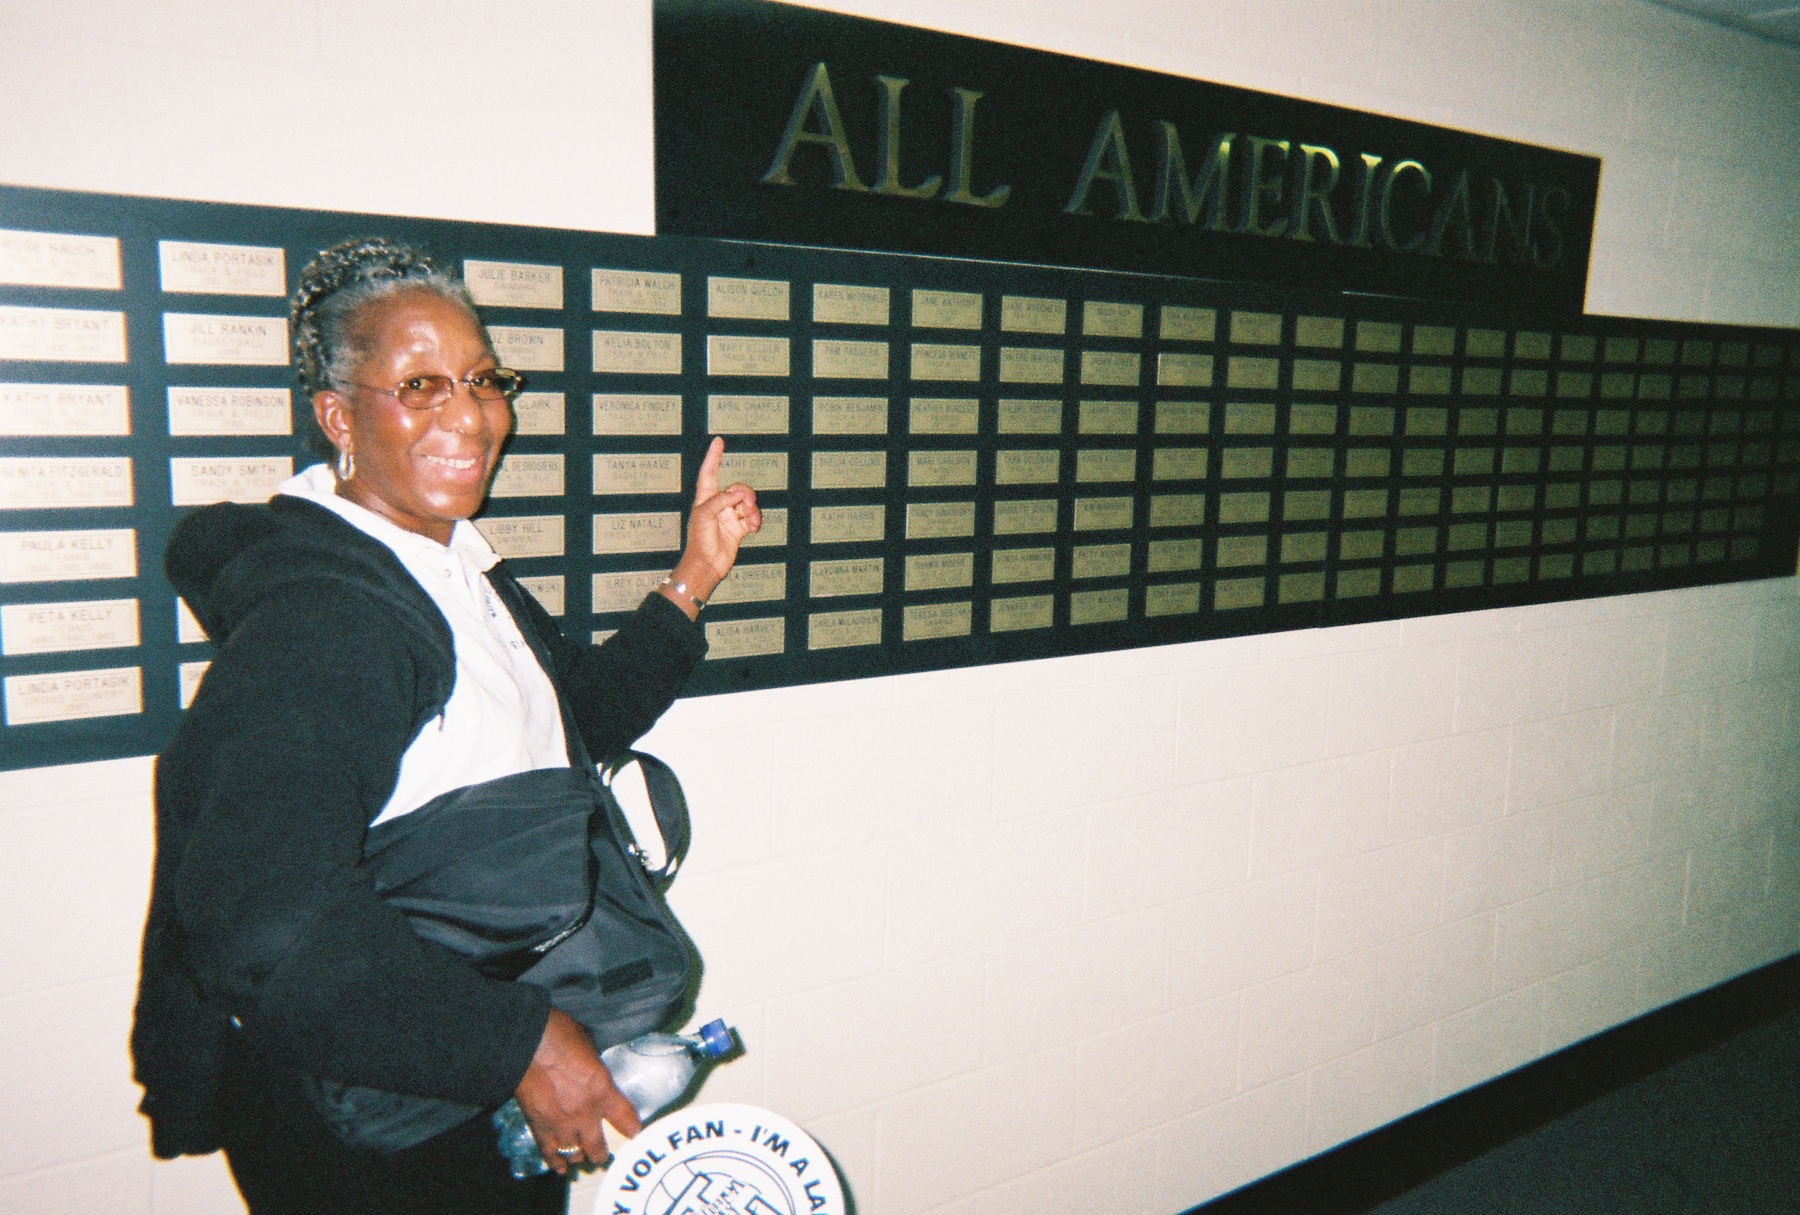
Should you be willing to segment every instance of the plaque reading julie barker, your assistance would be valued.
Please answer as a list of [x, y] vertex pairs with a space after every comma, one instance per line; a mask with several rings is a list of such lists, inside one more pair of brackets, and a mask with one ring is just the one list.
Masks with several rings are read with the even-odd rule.
[[682, 339], [679, 333], [666, 333], [595, 330], [592, 334], [592, 368], [595, 373], [677, 375], [682, 371]]
[[0, 284], [9, 285], [114, 290], [122, 285], [119, 241], [114, 237], [52, 233], [0, 229]]
[[4, 680], [6, 725], [13, 726], [142, 713], [141, 668], [129, 667], [11, 676]]
[[75, 436], [121, 436], [130, 434], [128, 392], [123, 385], [95, 385], [0, 383], [0, 437]]
[[679, 454], [604, 454], [594, 454], [592, 467], [594, 494], [601, 495], [678, 493], [682, 490], [681, 458]]
[[904, 564], [904, 589], [909, 592], [962, 588], [971, 586], [973, 581], [973, 554], [968, 552], [957, 553], [908, 554]]
[[566, 409], [565, 395], [561, 392], [535, 391], [517, 394], [512, 403], [515, 421], [514, 432], [520, 435], [541, 435], [560, 436], [566, 433], [565, 413]]
[[909, 503], [906, 512], [906, 539], [954, 538], [967, 537], [974, 535], [974, 502], [951, 502], [947, 503]]
[[667, 570], [644, 570], [613, 573], [596, 573], [591, 576], [592, 611], [598, 614], [634, 611], [655, 588], [666, 574]]
[[464, 281], [476, 305], [538, 309], [561, 309], [563, 305], [563, 268], [559, 265], [549, 265], [465, 259], [463, 263]]
[[502, 365], [523, 371], [562, 372], [565, 367], [564, 334], [562, 328], [494, 325], [488, 325], [487, 329], [493, 344], [495, 355]]
[[717, 586], [707, 602], [710, 607], [737, 603], [782, 601], [787, 597], [786, 563], [765, 564], [738, 564]]
[[682, 308], [681, 276], [677, 273], [671, 273], [605, 269], [592, 269], [591, 274], [592, 310], [598, 312], [611, 312], [673, 316], [680, 315]]
[[137, 599], [6, 605], [0, 608], [0, 652], [9, 656], [132, 647], [139, 644], [139, 616]]
[[883, 488], [886, 484], [887, 452], [879, 450], [865, 451], [837, 451], [813, 453], [811, 483], [814, 489], [860, 489]]
[[981, 379], [981, 347], [973, 345], [926, 343], [912, 343], [910, 353], [910, 374], [912, 379], [923, 381], [976, 382]]
[[1052, 298], [1007, 295], [1002, 297], [1001, 328], [1003, 332], [1012, 332], [1059, 335], [1066, 332], [1067, 318], [1067, 300]]
[[1064, 352], [1057, 348], [1005, 346], [1000, 349], [999, 378], [1002, 383], [1035, 384], [1061, 384], [1064, 380]]
[[643, 394], [595, 393], [592, 397], [592, 432], [596, 435], [680, 435], [682, 426], [682, 397], [678, 394]]
[[972, 631], [972, 604], [967, 601], [950, 603], [906, 605], [902, 613], [902, 637], [904, 641], [916, 641], [968, 636]]
[[976, 452], [972, 450], [958, 451], [915, 450], [908, 453], [908, 485], [916, 487], [970, 486], [976, 484], [977, 472]]
[[706, 658], [711, 661], [781, 654], [785, 649], [785, 619], [781, 617], [739, 620], [711, 620], [706, 622], [705, 633], [708, 644]]
[[682, 547], [681, 515], [676, 511], [659, 512], [597, 514], [593, 516], [593, 553], [597, 555], [608, 554], [676, 551]]
[[241, 435], [250, 436], [274, 436], [291, 434], [292, 428], [292, 400], [290, 390], [283, 388], [228, 388], [168, 387], [167, 402], [169, 434], [176, 437]]
[[284, 366], [289, 362], [287, 322], [284, 318], [180, 313], [163, 313], [165, 361], [172, 365], [217, 365]]
[[790, 283], [785, 280], [766, 280], [712, 276], [708, 278], [708, 316], [713, 318], [787, 321], [790, 316]]
[[790, 358], [789, 339], [785, 337], [764, 337], [709, 335], [707, 341], [707, 375], [719, 376], [784, 377], [790, 375]]
[[193, 506], [221, 502], [252, 504], [267, 502], [281, 483], [293, 475], [292, 457], [282, 456], [245, 458], [204, 458], [176, 457], [170, 459], [171, 501], [174, 506]]
[[283, 248], [164, 240], [158, 242], [161, 291], [165, 293], [212, 294], [281, 297], [286, 295], [285, 254]]
[[741, 395], [713, 394], [708, 397], [707, 429], [713, 435], [785, 435], [789, 433], [790, 398], [785, 395]]
[[886, 326], [890, 320], [890, 292], [889, 288], [816, 283], [813, 288], [813, 319], [814, 323], [856, 324]]
[[561, 497], [565, 494], [565, 456], [561, 454], [532, 454], [513, 452], [503, 457], [489, 491], [490, 498]]
[[955, 434], [972, 435], [977, 433], [979, 421], [979, 401], [972, 398], [937, 398], [915, 397], [909, 401], [909, 432], [913, 434]]
[[563, 515], [543, 515], [539, 516], [490, 516], [473, 520], [473, 525], [502, 558], [561, 557], [565, 552], [565, 520]]
[[719, 465], [718, 478], [720, 485], [742, 483], [760, 492], [782, 491], [789, 488], [788, 452], [759, 452], [727, 451]]
[[882, 504], [848, 506], [812, 507], [810, 515], [810, 539], [812, 544], [866, 542], [880, 541], [885, 538], [886, 524], [886, 506]]
[[816, 396], [812, 402], [812, 428], [814, 434], [887, 434], [889, 403], [886, 397], [854, 396]]
[[126, 363], [126, 325], [124, 312], [78, 309], [0, 306], [0, 359], [67, 362]]
[[914, 327], [922, 327], [979, 330], [983, 322], [983, 300], [979, 293], [913, 289], [911, 293], [911, 322]]
[[812, 561], [809, 570], [809, 597], [822, 598], [857, 595], [881, 594], [884, 584], [884, 560], [879, 557]]
[[30, 583], [137, 577], [136, 530], [126, 529], [0, 532], [0, 583]]
[[808, 649], [815, 650], [881, 644], [882, 613], [879, 607], [855, 610], [811, 613], [808, 622]]
[[0, 509], [28, 509], [129, 506], [133, 504], [132, 462], [128, 457], [0, 457]]
[[829, 339], [814, 339], [812, 345], [813, 377], [823, 379], [887, 379], [889, 374], [889, 344], [884, 341], [864, 341]]

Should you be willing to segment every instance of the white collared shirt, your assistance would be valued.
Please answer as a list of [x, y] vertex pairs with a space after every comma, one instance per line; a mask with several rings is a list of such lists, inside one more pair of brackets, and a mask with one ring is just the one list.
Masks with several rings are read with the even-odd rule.
[[485, 574], [500, 558], [470, 522], [455, 522], [448, 546], [402, 528], [336, 493], [336, 476], [327, 465], [317, 463], [280, 485], [275, 491], [321, 505], [390, 549], [442, 612], [451, 630], [455, 657], [454, 688], [440, 716], [425, 726], [403, 756], [394, 792], [374, 822], [396, 818], [451, 790], [524, 771], [568, 766], [569, 760], [555, 689]]

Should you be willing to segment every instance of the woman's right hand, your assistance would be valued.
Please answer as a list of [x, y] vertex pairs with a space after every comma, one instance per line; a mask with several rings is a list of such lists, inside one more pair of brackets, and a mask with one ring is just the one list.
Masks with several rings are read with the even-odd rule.
[[[585, 1028], [564, 1013], [553, 1009], [530, 1065], [514, 1094], [541, 1150], [545, 1164], [561, 1175], [572, 1165], [584, 1162], [603, 1164], [610, 1153], [600, 1124], [603, 1119], [629, 1138], [642, 1130], [637, 1112], [614, 1085]], [[555, 1150], [577, 1148], [581, 1151], [562, 1154]]]

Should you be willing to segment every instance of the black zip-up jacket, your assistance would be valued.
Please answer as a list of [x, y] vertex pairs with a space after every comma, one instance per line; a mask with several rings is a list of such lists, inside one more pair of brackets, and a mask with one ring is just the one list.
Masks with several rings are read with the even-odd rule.
[[[421, 729], [441, 713], [455, 681], [450, 626], [388, 548], [316, 504], [279, 495], [267, 506], [218, 505], [193, 511], [176, 528], [165, 554], [165, 571], [218, 648], [213, 664], [156, 770], [156, 860], [131, 1046], [156, 1155], [165, 1158], [218, 1150], [216, 1087], [227, 1034], [242, 1033], [244, 1046], [279, 1066], [351, 1084], [493, 1107], [510, 1098], [538, 1045], [550, 1005], [542, 988], [482, 977], [453, 953], [421, 940], [376, 894], [361, 862], [365, 832], [393, 791], [402, 755]], [[601, 761], [629, 747], [667, 708], [706, 649], [701, 630], [667, 599], [653, 594], [603, 647], [570, 642], [500, 564], [488, 576], [523, 631], [542, 640], [559, 690], [590, 753]]]

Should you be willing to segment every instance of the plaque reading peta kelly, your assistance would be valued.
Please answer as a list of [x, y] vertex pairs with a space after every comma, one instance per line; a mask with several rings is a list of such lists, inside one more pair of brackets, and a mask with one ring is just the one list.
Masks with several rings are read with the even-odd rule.
[[240, 435], [269, 436], [290, 434], [292, 429], [292, 401], [289, 389], [171, 387], [166, 391], [170, 436], [207, 436]]
[[164, 293], [215, 294], [280, 297], [286, 295], [285, 256], [283, 248], [170, 241], [159, 241], [160, 286]]
[[142, 713], [141, 668], [130, 667], [11, 676], [4, 680], [6, 725], [12, 726]]
[[0, 532], [0, 583], [28, 583], [136, 577], [137, 573], [135, 529], [100, 529], [90, 530]]
[[124, 312], [79, 309], [0, 306], [0, 359], [70, 362], [126, 363], [126, 325]]
[[289, 362], [287, 321], [278, 317], [236, 316], [207, 314], [163, 313], [165, 359], [168, 364], [284, 366]]
[[561, 309], [563, 305], [563, 270], [561, 266], [465, 259], [463, 265], [464, 281], [477, 305], [542, 309]]
[[592, 310], [598, 312], [613, 312], [655, 315], [680, 315], [682, 308], [681, 279], [679, 274], [627, 270], [593, 269], [591, 273]]
[[95, 385], [0, 383], [0, 437], [58, 436], [121, 436], [130, 434], [128, 392], [124, 385]]
[[133, 502], [132, 462], [128, 457], [0, 457], [0, 509], [22, 509], [131, 506]]
[[130, 647], [139, 644], [138, 600], [134, 599], [7, 605], [0, 609], [0, 651], [8, 656]]
[[474, 525], [501, 558], [560, 557], [565, 552], [564, 517], [560, 515], [537, 516], [491, 516], [473, 520]]
[[122, 286], [119, 241], [112, 237], [10, 230], [0, 230], [0, 284], [11, 285], [116, 290]]

